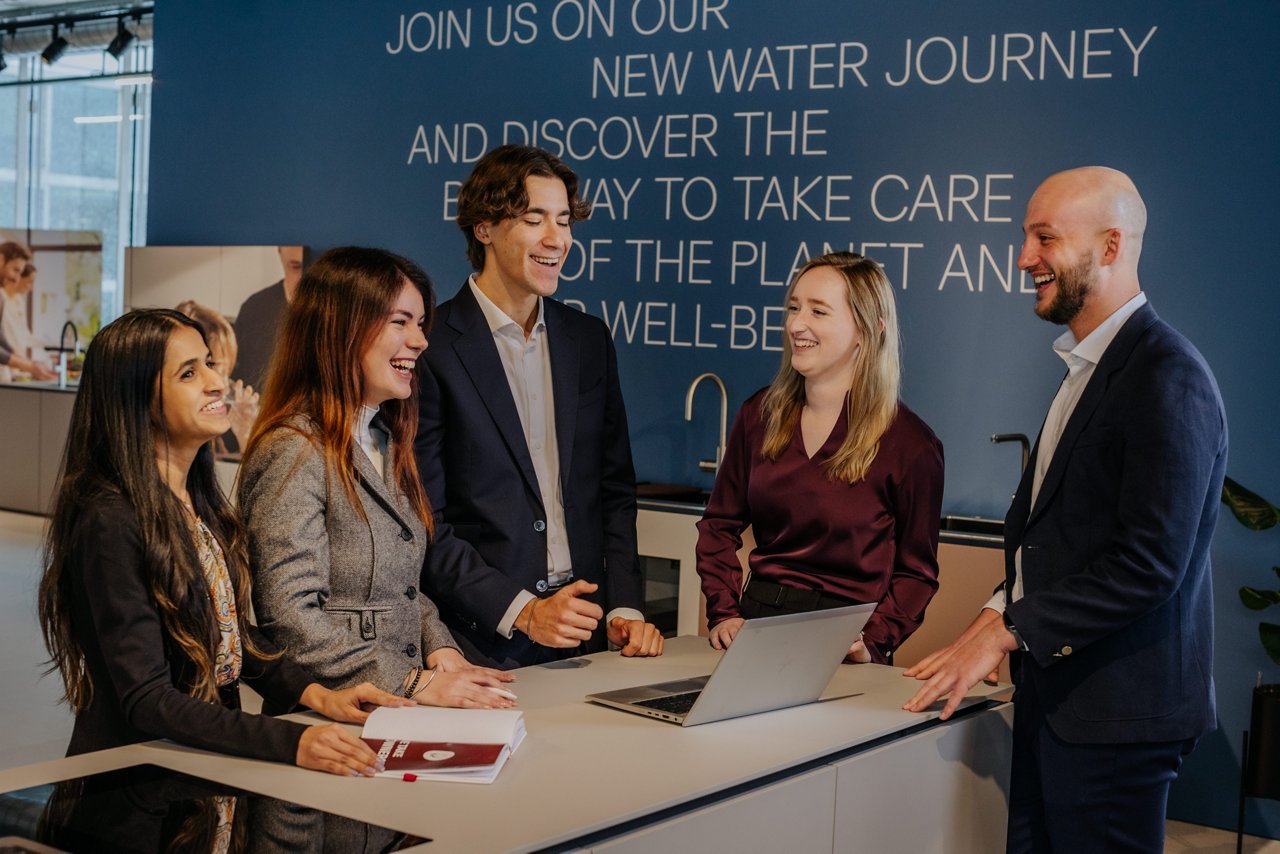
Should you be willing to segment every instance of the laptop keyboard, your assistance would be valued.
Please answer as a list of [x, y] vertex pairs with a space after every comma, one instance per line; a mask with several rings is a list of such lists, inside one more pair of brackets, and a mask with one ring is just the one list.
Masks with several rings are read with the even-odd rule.
[[688, 713], [700, 695], [701, 691], [692, 691], [641, 701], [635, 701], [636, 705], [660, 711], [679, 714]]

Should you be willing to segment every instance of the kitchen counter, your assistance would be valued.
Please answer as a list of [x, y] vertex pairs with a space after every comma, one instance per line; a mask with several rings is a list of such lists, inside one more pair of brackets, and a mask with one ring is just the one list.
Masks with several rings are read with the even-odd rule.
[[586, 693], [708, 673], [720, 656], [700, 637], [669, 640], [666, 655], [655, 659], [627, 659], [605, 652], [564, 665], [523, 668], [516, 684], [529, 736], [491, 785], [342, 778], [273, 763], [216, 755], [159, 741], [0, 772], [0, 791], [9, 791], [142, 761], [432, 839], [422, 850], [435, 852], [700, 850], [712, 839], [724, 850], [786, 850], [790, 852], [872, 850], [981, 852], [998, 849], [1004, 837], [1010, 743], [1010, 706], [986, 699], [993, 689], [981, 687], [965, 701], [966, 711], [944, 724], [933, 713], [911, 714], [899, 708], [917, 687], [897, 669], [874, 665], [841, 665], [827, 690], [830, 701], [688, 728], [586, 703]]
[[23, 390], [47, 392], [74, 393], [78, 391], [78, 380], [69, 382], [64, 386], [56, 381], [36, 381], [32, 380], [0, 384], [0, 390]]
[[[923, 625], [896, 651], [895, 664], [906, 667], [954, 640], [974, 618], [1004, 577], [1002, 521], [978, 517], [949, 515], [943, 518], [939, 550], [939, 589], [927, 609]], [[704, 503], [646, 496], [638, 500], [637, 532], [640, 556], [667, 559], [678, 565], [677, 604], [678, 634], [706, 634], [705, 603], [696, 569], [697, 522], [703, 513]], [[738, 555], [745, 568], [746, 556], [755, 545], [750, 527], [743, 533], [743, 546]], [[1003, 664], [1004, 679], [1008, 679], [1007, 664]]]
[[[702, 516], [710, 493], [697, 487], [665, 484], [642, 483], [637, 484], [637, 504], [640, 509], [657, 512]], [[940, 541], [945, 542], [991, 548], [1003, 548], [1003, 520], [986, 517], [952, 514], [944, 515], [940, 523]]]
[[46, 513], [60, 468], [76, 392], [74, 387], [62, 388], [56, 383], [27, 382], [0, 385], [0, 470], [5, 473], [0, 479], [0, 509], [32, 513]]

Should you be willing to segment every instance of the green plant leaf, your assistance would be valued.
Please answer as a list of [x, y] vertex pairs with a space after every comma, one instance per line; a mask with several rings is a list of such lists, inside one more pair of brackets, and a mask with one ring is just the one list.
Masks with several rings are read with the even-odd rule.
[[1280, 520], [1280, 509], [1265, 499], [1242, 486], [1229, 477], [1225, 479], [1222, 491], [1222, 500], [1230, 509], [1239, 522], [1251, 530], [1263, 530], [1275, 526]]
[[1261, 610], [1275, 604], [1280, 604], [1280, 591], [1274, 590], [1261, 590], [1245, 586], [1241, 588], [1239, 592], [1242, 603], [1251, 610]]
[[1280, 664], [1280, 624], [1268, 623], [1262, 623], [1259, 628], [1259, 632], [1262, 643], [1268, 655], [1276, 664]]

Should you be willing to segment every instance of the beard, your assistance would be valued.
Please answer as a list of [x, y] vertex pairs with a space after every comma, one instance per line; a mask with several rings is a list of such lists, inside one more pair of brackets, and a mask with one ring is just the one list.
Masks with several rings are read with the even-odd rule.
[[1060, 271], [1055, 271], [1056, 294], [1050, 303], [1042, 307], [1036, 305], [1035, 312], [1041, 319], [1059, 325], [1067, 324], [1076, 318], [1081, 311], [1096, 279], [1097, 266], [1092, 255], [1086, 255], [1073, 265]]

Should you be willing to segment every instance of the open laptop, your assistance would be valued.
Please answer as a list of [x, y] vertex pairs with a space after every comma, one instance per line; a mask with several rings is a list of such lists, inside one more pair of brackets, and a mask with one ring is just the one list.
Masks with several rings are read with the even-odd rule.
[[696, 725], [810, 703], [819, 698], [875, 608], [875, 603], [818, 611], [746, 620], [711, 675], [587, 695], [589, 701], [687, 726]]

